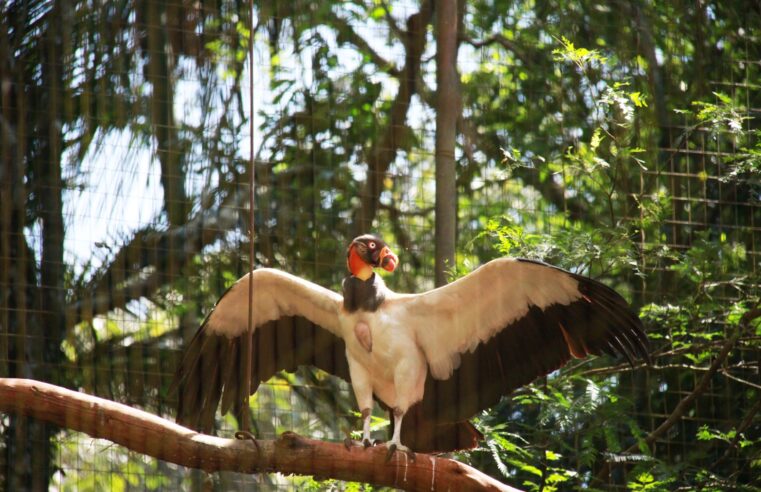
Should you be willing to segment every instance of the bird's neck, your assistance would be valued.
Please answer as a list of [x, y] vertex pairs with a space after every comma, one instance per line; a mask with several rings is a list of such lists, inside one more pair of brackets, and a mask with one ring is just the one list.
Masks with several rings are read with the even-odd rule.
[[367, 281], [372, 277], [374, 273], [372, 267], [364, 263], [356, 269], [351, 272], [352, 276], [357, 278], [363, 281]]
[[374, 312], [378, 309], [385, 299], [385, 295], [386, 289], [382, 279], [371, 270], [369, 279], [364, 280], [355, 275], [348, 275], [343, 282], [343, 301], [344, 309], [349, 312], [353, 312], [359, 310]]

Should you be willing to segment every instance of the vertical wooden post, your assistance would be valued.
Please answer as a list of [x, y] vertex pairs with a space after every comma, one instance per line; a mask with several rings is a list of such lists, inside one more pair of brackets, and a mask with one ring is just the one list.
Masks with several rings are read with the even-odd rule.
[[456, 123], [460, 108], [458, 80], [456, 62], [457, 58], [458, 18], [457, 0], [441, 0], [436, 3], [437, 73], [435, 158], [436, 171], [435, 236], [435, 282], [437, 286], [444, 285], [447, 280], [447, 270], [455, 266], [455, 250], [457, 205], [455, 155]]
[[243, 363], [245, 376], [244, 386], [245, 390], [243, 396], [244, 402], [240, 425], [241, 430], [248, 432], [250, 428], [249, 411], [249, 398], [251, 394], [252, 361], [253, 353], [252, 341], [254, 327], [253, 322], [253, 307], [254, 295], [253, 274], [255, 267], [255, 153], [254, 149], [255, 139], [254, 68], [254, 36], [255, 32], [254, 19], [254, 2], [250, 0], [249, 5], [250, 15], [248, 49], [249, 47], [249, 110], [250, 114], [249, 119], [250, 144], [249, 173], [249, 255], [250, 266], [248, 285], [249, 289], [248, 310], [248, 333], [243, 342], [244, 359]]

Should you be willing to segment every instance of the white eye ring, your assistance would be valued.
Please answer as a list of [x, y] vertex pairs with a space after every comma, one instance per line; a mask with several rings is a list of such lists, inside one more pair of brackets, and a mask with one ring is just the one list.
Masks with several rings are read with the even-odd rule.
[[371, 249], [375, 249], [376, 247], [376, 243], [372, 241], [368, 243], [369, 248]]

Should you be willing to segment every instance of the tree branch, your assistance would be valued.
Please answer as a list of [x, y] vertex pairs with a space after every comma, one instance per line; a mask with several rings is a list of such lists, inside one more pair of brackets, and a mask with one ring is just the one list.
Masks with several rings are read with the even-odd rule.
[[148, 2], [146, 6], [146, 40], [148, 61], [145, 68], [145, 76], [152, 86], [150, 115], [157, 146], [156, 150], [161, 170], [160, 178], [164, 194], [164, 207], [168, 221], [173, 226], [181, 226], [186, 218], [186, 209], [188, 205], [187, 193], [185, 189], [186, 171], [183, 163], [185, 151], [183, 142], [181, 142], [174, 115], [175, 90], [174, 71], [176, 60], [168, 45], [167, 34], [160, 19], [165, 16], [170, 19], [175, 18], [167, 12], [167, 7], [157, 2]]
[[391, 8], [387, 0], [380, 0], [380, 4], [384, 11], [384, 18], [389, 28], [389, 30], [402, 40], [404, 43], [404, 32], [401, 28], [396, 22], [391, 13]]
[[347, 20], [335, 14], [331, 11], [328, 15], [330, 15], [332, 23], [338, 31], [338, 41], [342, 43], [347, 43], [352, 45], [361, 53], [368, 55], [371, 61], [381, 70], [396, 78], [400, 76], [399, 71], [392, 62], [386, 59], [382, 56], [361, 36], [356, 32]]
[[477, 470], [453, 460], [417, 453], [415, 461], [408, 460], [404, 453], [396, 453], [389, 463], [385, 461], [386, 449], [381, 447], [369, 448], [353, 447], [347, 450], [343, 444], [325, 442], [304, 438], [290, 432], [284, 433], [279, 439], [255, 441], [228, 439], [201, 434], [157, 416], [128, 406], [45, 383], [26, 379], [0, 378], [0, 412], [29, 416], [95, 437], [106, 439], [140, 453], [173, 463], [212, 472], [225, 470], [245, 473], [276, 472], [364, 482], [416, 491], [444, 489], [516, 491]]
[[749, 428], [753, 423], [755, 415], [761, 410], [761, 399], [759, 399], [748, 412], [747, 414], [738, 427], [735, 429], [736, 433], [735, 437], [731, 441], [725, 453], [713, 465], [714, 470], [721, 463], [730, 457], [731, 453], [736, 449], [738, 444], [743, 437], [743, 432]]
[[361, 203], [359, 208], [355, 211], [353, 219], [354, 235], [371, 230], [373, 221], [377, 213], [379, 200], [383, 187], [383, 179], [403, 142], [407, 130], [406, 119], [412, 96], [416, 91], [416, 81], [420, 67], [421, 59], [425, 46], [427, 27], [431, 20], [433, 6], [431, 0], [423, 1], [419, 12], [409, 17], [407, 21], [407, 32], [403, 38], [406, 49], [405, 64], [399, 78], [399, 88], [390, 110], [388, 122], [382, 137], [376, 141], [367, 154], [368, 169], [366, 182], [360, 195]]
[[[88, 289], [77, 300], [66, 307], [66, 324], [70, 327], [116, 308], [124, 308], [129, 301], [150, 295], [162, 285], [162, 276], [166, 274], [166, 263], [172, 260], [182, 266], [192, 257], [232, 228], [238, 222], [238, 213], [242, 206], [242, 196], [234, 192], [228, 201], [216, 209], [203, 212], [185, 224], [165, 231], [145, 230], [136, 232], [133, 238], [119, 250], [103, 274], [92, 282]], [[147, 266], [155, 267], [151, 272], [142, 271]], [[169, 248], [171, 244], [181, 244], [182, 248]]]
[[501, 35], [495, 34], [483, 40], [475, 40], [467, 36], [461, 36], [461, 40], [475, 48], [480, 48], [494, 44], [498, 44], [507, 50], [513, 53], [517, 58], [523, 62], [524, 66], [529, 67], [533, 66], [532, 60], [526, 55], [525, 51], [518, 47], [515, 43]]

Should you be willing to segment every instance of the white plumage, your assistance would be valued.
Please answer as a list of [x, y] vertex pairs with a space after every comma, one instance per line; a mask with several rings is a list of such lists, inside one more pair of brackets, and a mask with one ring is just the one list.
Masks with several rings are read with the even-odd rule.
[[340, 335], [340, 324], [338, 316], [342, 301], [342, 296], [311, 282], [279, 270], [263, 268], [246, 275], [239, 279], [220, 299], [204, 325], [210, 334], [217, 334], [235, 338], [248, 330], [248, 313], [250, 276], [253, 275], [253, 326], [257, 327], [267, 322], [286, 316], [300, 315], [334, 334]]
[[[262, 269], [253, 272], [255, 358], [265, 359], [258, 365], [253, 361], [252, 392], [276, 370], [302, 364], [315, 365], [347, 378], [346, 367], [360, 408], [365, 418], [364, 438], [369, 439], [369, 413], [375, 397], [395, 414], [392, 445], [399, 447], [403, 416], [417, 403], [414, 427], [408, 432], [416, 449], [445, 451], [473, 445], [478, 434], [466, 421], [474, 411], [494, 403], [500, 396], [565, 363], [570, 357], [607, 352], [647, 358], [646, 339], [638, 320], [618, 294], [599, 283], [542, 263], [511, 259], [496, 259], [449, 285], [420, 294], [397, 294], [388, 290], [376, 274], [365, 282], [353, 279], [344, 283], [345, 295], [352, 295], [351, 303], [330, 290], [278, 270]], [[248, 332], [249, 274], [234, 284], [216, 305], [190, 346], [176, 377], [181, 391], [178, 420], [197, 427], [207, 427], [221, 398], [224, 412], [236, 401], [246, 401], [242, 391], [240, 340]], [[363, 235], [362, 252], [370, 255], [365, 261], [375, 267], [387, 262], [366, 245], [386, 247], [380, 238]], [[339, 353], [343, 346], [346, 362], [324, 357], [326, 353]], [[356, 302], [378, 302], [375, 310], [354, 307]], [[445, 432], [460, 434], [451, 441], [441, 435]], [[438, 408], [446, 402], [456, 402], [457, 408]], [[347, 294], [353, 281], [363, 288]], [[233, 362], [219, 360], [232, 354]], [[336, 337], [321, 334], [323, 329]]]

